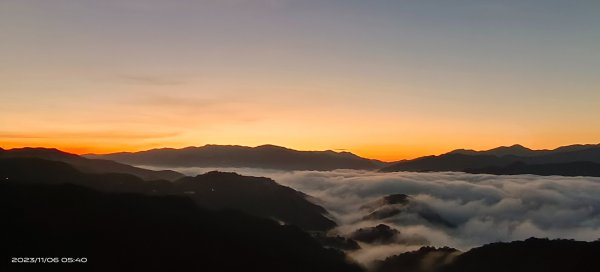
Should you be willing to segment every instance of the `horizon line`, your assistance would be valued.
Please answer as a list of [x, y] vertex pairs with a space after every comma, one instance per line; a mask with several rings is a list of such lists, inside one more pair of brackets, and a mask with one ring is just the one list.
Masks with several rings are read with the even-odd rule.
[[534, 149], [520, 144], [502, 145], [491, 148], [485, 149], [457, 148], [440, 153], [395, 160], [387, 160], [364, 156], [351, 151], [345, 148], [315, 149], [304, 149], [287, 147], [282, 145], [272, 144], [247, 145], [235, 144], [215, 144], [193, 145], [178, 147], [170, 147], [168, 146], [144, 149], [132, 150], [125, 150], [113, 152], [78, 152], [70, 149], [53, 146], [17, 146], [6, 148], [0, 145], [0, 149], [4, 150], [21, 149], [27, 148], [36, 149], [54, 149], [63, 152], [80, 156], [91, 155], [105, 155], [119, 153], [135, 153], [148, 151], [165, 149], [180, 150], [188, 148], [200, 148], [210, 146], [223, 146], [238, 147], [255, 148], [267, 146], [272, 146], [295, 151], [306, 152], [326, 152], [328, 151], [340, 154], [345, 153], [349, 153], [362, 158], [372, 160], [391, 163], [406, 160], [411, 160], [423, 157], [432, 156], [438, 156], [459, 150], [481, 152], [487, 151], [499, 148], [522, 147], [534, 151], [551, 151], [562, 147], [575, 146], [600, 146], [600, 143], [574, 143], [572, 144], [562, 145], [551, 148]]

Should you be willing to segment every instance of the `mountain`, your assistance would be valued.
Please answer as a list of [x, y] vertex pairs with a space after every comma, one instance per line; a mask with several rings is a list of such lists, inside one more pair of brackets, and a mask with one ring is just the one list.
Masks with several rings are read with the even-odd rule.
[[[502, 172], [499, 169], [503, 168], [510, 169], [512, 164], [521, 163], [533, 165], [540, 165], [547, 164], [544, 168], [557, 167], [561, 167], [553, 172], [557, 174], [566, 173], [566, 175], [572, 175], [568, 173], [595, 173], [593, 169], [583, 171], [581, 167], [593, 168], [591, 164], [583, 165], [580, 162], [600, 163], [600, 145], [574, 145], [561, 147], [551, 150], [532, 150], [519, 145], [515, 145], [508, 147], [501, 147], [483, 151], [477, 151], [461, 149], [437, 156], [430, 156], [422, 157], [411, 160], [401, 161], [381, 169], [382, 172], [407, 171], [415, 171], [419, 172], [432, 171], [446, 171], [479, 172], [484, 173], [485, 170]], [[542, 166], [537, 166], [536, 171], [530, 166], [531, 172], [522, 167], [522, 174], [534, 174], [542, 168]]]
[[565, 149], [564, 151], [533, 157], [523, 161], [527, 163], [537, 164], [556, 163], [581, 162], [585, 161], [589, 162], [600, 163], [600, 146], [576, 150]]
[[450, 264], [456, 257], [462, 253], [460, 251], [453, 248], [446, 247], [438, 248], [427, 246], [426, 247], [422, 247], [418, 250], [404, 253], [386, 258], [385, 260], [376, 262], [372, 271], [377, 272], [396, 272], [400, 271], [411, 272], [440, 272], [442, 268]]
[[545, 150], [532, 150], [521, 145], [516, 144], [511, 146], [503, 146], [484, 151], [477, 151], [464, 149], [460, 149], [449, 152], [451, 154], [479, 155], [490, 155], [499, 156], [499, 157], [508, 155], [519, 156], [533, 156], [538, 155], [547, 151]]
[[451, 248], [442, 248], [424, 247], [419, 250], [390, 257], [375, 264], [374, 272], [408, 271], [413, 272], [456, 272], [487, 271], [492, 272], [519, 271], [528, 272], [565, 271], [600, 271], [600, 264], [596, 261], [598, 252], [600, 252], [600, 241], [588, 242], [569, 240], [555, 240], [531, 238], [524, 241], [516, 241], [508, 243], [494, 243], [475, 248], [463, 253]]
[[201, 207], [212, 210], [222, 210], [227, 209], [243, 211], [249, 214], [266, 218], [271, 218], [285, 223], [295, 225], [307, 230], [324, 231], [330, 229], [337, 224], [327, 217], [327, 211], [323, 208], [308, 201], [303, 193], [278, 184], [272, 180], [267, 178], [241, 176], [233, 173], [212, 172], [194, 177], [185, 177], [173, 182], [163, 181], [146, 181], [132, 175], [124, 174], [92, 174], [84, 173], [67, 164], [62, 162], [31, 158], [12, 158], [10, 159], [0, 159], [0, 178], [25, 184], [39, 183], [52, 185], [73, 184], [90, 188], [104, 192], [121, 193], [133, 193], [158, 196], [172, 195], [184, 197], [191, 200]]
[[327, 230], [336, 226], [335, 222], [326, 217], [327, 211], [322, 207], [309, 202], [304, 194], [291, 188], [280, 185], [268, 178], [242, 176], [235, 173], [226, 173], [213, 171], [196, 177], [186, 177], [173, 182], [178, 192], [186, 194], [199, 205], [212, 210], [233, 209], [240, 210], [254, 215], [271, 218], [287, 223], [291, 223], [307, 230]]
[[375, 244], [384, 245], [391, 244], [414, 245], [425, 245], [429, 243], [425, 237], [415, 234], [411, 235], [407, 235], [387, 225], [383, 224], [378, 224], [377, 226], [366, 228], [361, 228], [355, 231], [349, 235], [349, 238], [353, 240], [358, 241], [369, 244]]
[[456, 153], [448, 153], [443, 155], [422, 157], [412, 160], [402, 161], [383, 168], [379, 171], [385, 172], [408, 171], [422, 172], [435, 171], [462, 171], [468, 168], [480, 168], [492, 165], [502, 166], [507, 165], [515, 161], [514, 157], [500, 157], [492, 155], [471, 155]]
[[504, 167], [494, 167], [494, 166], [476, 169], [467, 169], [464, 171], [468, 173], [479, 174], [510, 175], [529, 174], [545, 176], [553, 175], [566, 176], [587, 176], [600, 177], [600, 164], [591, 162], [554, 163], [544, 164], [528, 164], [521, 162], [516, 162]]
[[600, 265], [597, 261], [598, 252], [600, 252], [600, 241], [588, 242], [569, 240], [555, 240], [531, 238], [524, 241], [516, 241], [508, 243], [495, 243], [472, 249], [456, 258], [448, 267], [442, 270], [444, 272], [454, 272], [487, 271], [491, 272], [512, 271], [600, 271]]
[[16, 148], [7, 150], [0, 149], [0, 158], [38, 158], [56, 161], [64, 162], [71, 165], [82, 172], [89, 173], [116, 173], [131, 174], [146, 180], [158, 180], [162, 179], [171, 181], [182, 177], [185, 175], [171, 170], [155, 171], [132, 166], [108, 160], [98, 159], [89, 159], [77, 155], [64, 152], [56, 149], [40, 148]]
[[363, 158], [348, 152], [320, 151], [299, 151], [272, 145], [264, 145], [256, 147], [250, 147], [230, 145], [206, 145], [201, 147], [190, 147], [179, 149], [165, 148], [131, 153], [127, 152], [101, 155], [85, 155], [89, 158], [98, 158], [116, 161], [126, 164], [171, 167], [244, 167], [289, 170], [323, 170], [346, 169], [378, 169], [388, 164], [380, 161]]
[[[314, 271], [363, 271], [360, 267], [348, 261], [342, 252], [324, 248], [308, 234], [293, 226], [281, 225], [274, 221], [231, 211], [209, 211], [199, 208], [190, 200], [180, 196], [151, 196], [133, 193], [105, 193], [73, 184], [52, 185], [33, 182], [27, 183], [12, 179], [0, 181], [0, 216], [2, 220], [0, 255], [4, 261], [0, 262], [0, 271], [237, 271], [291, 271], [295, 272]], [[72, 263], [41, 263], [41, 257], [45, 260], [67, 261], [71, 258]], [[30, 263], [11, 263], [10, 260], [25, 261]]]
[[321, 233], [313, 233], [313, 238], [320, 242], [324, 247], [329, 248], [333, 248], [346, 251], [352, 251], [357, 250], [361, 248], [359, 244], [354, 240], [339, 235], [335, 236], [331, 236], [325, 235]]
[[514, 156], [525, 157], [547, 155], [567, 152], [584, 150], [588, 149], [599, 148], [600, 144], [581, 144], [571, 145], [559, 147], [555, 149], [549, 150], [545, 149], [541, 150], [533, 150], [518, 144], [510, 146], [503, 146], [495, 148], [489, 150], [479, 151], [464, 149], [459, 149], [449, 152], [451, 154], [482, 155], [507, 156]]
[[375, 220], [382, 220], [393, 221], [398, 219], [401, 217], [409, 215], [410, 218], [418, 220], [422, 220], [426, 223], [440, 227], [453, 228], [457, 226], [444, 218], [438, 213], [426, 204], [411, 201], [411, 197], [404, 194], [391, 194], [360, 207], [359, 211], [367, 213], [367, 214], [361, 218], [366, 221]]

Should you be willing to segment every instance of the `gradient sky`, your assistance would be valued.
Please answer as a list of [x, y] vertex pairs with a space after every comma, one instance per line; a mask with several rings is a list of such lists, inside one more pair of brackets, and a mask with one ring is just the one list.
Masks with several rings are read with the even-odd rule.
[[414, 0], [378, 0], [187, 0], [97, 0], [0, 0], [0, 146], [6, 148], [24, 146], [55, 147], [78, 153], [99, 152], [211, 144], [258, 145], [268, 143], [304, 150], [338, 149], [351, 151], [363, 156], [391, 160], [441, 153], [457, 148], [483, 149], [518, 143], [535, 148], [550, 148], [571, 143], [600, 143], [600, 1], [596, 0]]

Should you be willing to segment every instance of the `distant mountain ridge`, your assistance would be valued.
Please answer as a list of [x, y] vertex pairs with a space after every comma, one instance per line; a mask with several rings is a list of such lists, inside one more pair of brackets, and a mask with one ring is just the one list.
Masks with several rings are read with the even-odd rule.
[[169, 170], [156, 171], [132, 166], [108, 160], [98, 159], [92, 159], [65, 152], [52, 148], [34, 148], [28, 147], [26, 148], [17, 148], [6, 150], [0, 148], [0, 158], [36, 158], [64, 162], [85, 173], [94, 173], [98, 174], [107, 173], [114, 173], [131, 174], [146, 180], [160, 180], [160, 179], [172, 181], [185, 176], [175, 171]]
[[263, 145], [255, 147], [232, 145], [206, 145], [201, 147], [189, 147], [178, 149], [169, 148], [155, 149], [138, 152], [124, 152], [100, 155], [92, 154], [84, 155], [89, 158], [106, 159], [128, 164], [138, 165], [174, 167], [243, 167], [288, 170], [324, 170], [347, 169], [376, 170], [389, 164], [376, 160], [363, 158], [349, 152], [336, 152], [331, 150], [321, 151], [300, 151], [273, 145]]
[[531, 156], [548, 151], [549, 150], [533, 150], [518, 144], [510, 146], [502, 146], [488, 150], [482, 151], [478, 151], [466, 149], [459, 149], [451, 151], [449, 154], [455, 154], [476, 155], [485, 155], [504, 156], [508, 155], [521, 156]]
[[[596, 164], [600, 164], [600, 145], [596, 144], [587, 145], [573, 145], [560, 147], [552, 150], [533, 150], [520, 145], [505, 146], [483, 151], [459, 149], [437, 156], [427, 156], [398, 162], [381, 169], [382, 172], [411, 171], [423, 172], [432, 171], [455, 171], [477, 173], [502, 174], [499, 169], [507, 167], [516, 163], [520, 163], [537, 166], [529, 167], [530, 171], [521, 167], [520, 174], [535, 174], [543, 168], [543, 173], [551, 175], [574, 175], [574, 173], [582, 173], [586, 175], [597, 172]], [[561, 165], [553, 171], [552, 166], [557, 167]]]
[[555, 175], [564, 176], [583, 176], [600, 177], [600, 164], [592, 162], [581, 162], [559, 163], [537, 164], [528, 164], [521, 162], [516, 162], [507, 166], [501, 167], [494, 167], [494, 166], [476, 169], [465, 169], [466, 173], [480, 174], [511, 175], [529, 174], [545, 176]]
[[510, 146], [502, 146], [495, 148], [487, 150], [482, 151], [478, 151], [467, 149], [460, 149], [454, 150], [448, 153], [449, 154], [481, 155], [508, 156], [517, 156], [524, 157], [545, 155], [576, 151], [594, 148], [600, 148], [600, 144], [580, 144], [564, 146], [553, 149], [549, 149], [535, 150], [528, 148], [518, 144]]

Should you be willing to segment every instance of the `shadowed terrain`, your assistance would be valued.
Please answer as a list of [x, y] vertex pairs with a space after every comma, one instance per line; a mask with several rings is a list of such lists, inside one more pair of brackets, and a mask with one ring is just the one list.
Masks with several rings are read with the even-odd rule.
[[[305, 271], [362, 271], [359, 267], [346, 261], [343, 253], [330, 249], [325, 249], [307, 234], [293, 226], [282, 226], [271, 220], [258, 218], [234, 211], [212, 212], [200, 209], [188, 198], [172, 196], [149, 196], [132, 193], [104, 193], [71, 184], [51, 185], [34, 182], [26, 183], [21, 180], [0, 181], [0, 215], [3, 219], [2, 244], [2, 260], [0, 270], [7, 271], [14, 269], [33, 271], [48, 270], [64, 271], [68, 268], [74, 271]], [[58, 264], [9, 264], [10, 257], [49, 257], [87, 257], [88, 263]]]
[[155, 171], [132, 166], [108, 160], [98, 159], [88, 159], [77, 155], [64, 152], [56, 149], [40, 148], [16, 148], [14, 149], [6, 150], [0, 149], [0, 158], [37, 158], [64, 162], [69, 164], [81, 171], [87, 173], [116, 173], [131, 174], [146, 180], [155, 180], [162, 179], [171, 181], [183, 177], [183, 174], [169, 170]]
[[282, 186], [267, 178], [247, 177], [231, 173], [212, 172], [194, 177], [186, 177], [173, 182], [157, 180], [153, 181], [146, 181], [132, 175], [122, 174], [89, 174], [83, 173], [65, 163], [61, 162], [30, 158], [15, 158], [11, 159], [0, 159], [0, 177], [6, 180], [28, 183], [60, 184], [69, 183], [83, 186], [106, 192], [117, 192], [138, 193], [152, 195], [174, 195], [185, 196], [204, 208], [216, 210], [225, 209], [234, 209], [246, 212], [250, 214], [267, 218], [271, 218], [309, 230], [323, 231], [334, 227], [335, 223], [324, 215], [328, 212], [321, 207], [306, 200], [306, 195], [288, 187]]
[[374, 272], [383, 272], [404, 271], [409, 272], [453, 272], [488, 271], [492, 272], [517, 271], [521, 272], [564, 271], [600, 271], [600, 264], [596, 260], [598, 252], [600, 252], [600, 242], [587, 242], [568, 240], [555, 240], [531, 238], [524, 241], [518, 241], [507, 243], [494, 243], [475, 248], [463, 253], [451, 248], [443, 248], [423, 247], [417, 251], [409, 252], [390, 257], [375, 264]]

